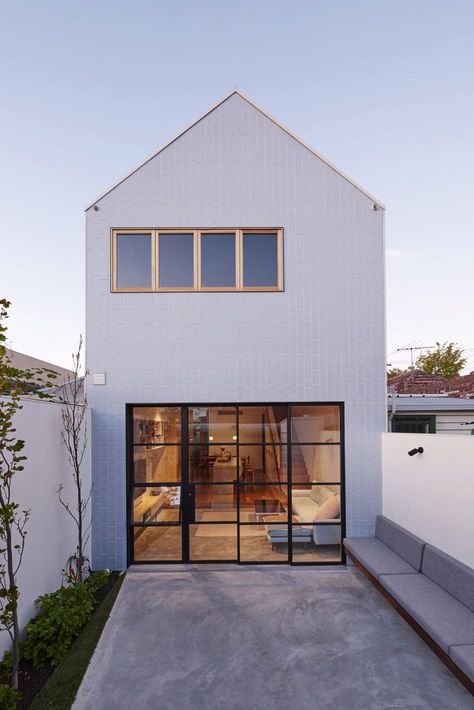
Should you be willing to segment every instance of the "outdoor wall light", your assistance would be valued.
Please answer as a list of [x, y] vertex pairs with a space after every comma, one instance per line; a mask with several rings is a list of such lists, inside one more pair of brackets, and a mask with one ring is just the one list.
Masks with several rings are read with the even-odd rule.
[[419, 453], [420, 454], [422, 454], [424, 450], [423, 447], [419, 447], [413, 449], [408, 452], [408, 455], [411, 457]]

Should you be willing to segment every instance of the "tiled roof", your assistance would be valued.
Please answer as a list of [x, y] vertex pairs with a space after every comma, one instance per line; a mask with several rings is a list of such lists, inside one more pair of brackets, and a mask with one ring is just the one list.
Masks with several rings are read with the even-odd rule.
[[396, 394], [448, 394], [452, 397], [474, 398], [474, 372], [448, 380], [440, 375], [429, 374], [417, 369], [413, 369], [396, 376], [388, 379], [388, 386], [389, 392]]

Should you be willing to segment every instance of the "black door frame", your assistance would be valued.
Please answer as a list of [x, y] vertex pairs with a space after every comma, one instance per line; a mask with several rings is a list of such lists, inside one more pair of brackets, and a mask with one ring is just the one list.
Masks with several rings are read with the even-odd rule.
[[[345, 409], [343, 401], [294, 401], [290, 402], [268, 401], [266, 402], [239, 402], [163, 403], [135, 402], [125, 404], [126, 442], [126, 493], [127, 565], [157, 564], [219, 564], [260, 565], [324, 566], [346, 565], [346, 556], [342, 541], [346, 535], [345, 457]], [[240, 561], [240, 526], [244, 524], [240, 522], [240, 495], [237, 495], [237, 559], [223, 560], [189, 560], [189, 526], [192, 521], [190, 498], [193, 498], [194, 484], [189, 481], [188, 430], [188, 412], [189, 408], [220, 407], [234, 407], [238, 409], [247, 406], [288, 406], [287, 454], [288, 524], [288, 561]], [[291, 419], [291, 406], [338, 406], [340, 417], [340, 482], [336, 482], [340, 487], [341, 519], [341, 561], [293, 562], [292, 527], [292, 494]], [[179, 407], [181, 411], [181, 443], [175, 445], [181, 448], [181, 488], [180, 521], [174, 526], [181, 526], [182, 538], [182, 559], [153, 561], [141, 560], [135, 561], [133, 551], [133, 533], [135, 527], [146, 527], [133, 521], [132, 516], [133, 492], [134, 485], [144, 485], [134, 483], [133, 407]], [[239, 416], [237, 416], [237, 458], [239, 449]], [[318, 523], [323, 526], [330, 523]]]

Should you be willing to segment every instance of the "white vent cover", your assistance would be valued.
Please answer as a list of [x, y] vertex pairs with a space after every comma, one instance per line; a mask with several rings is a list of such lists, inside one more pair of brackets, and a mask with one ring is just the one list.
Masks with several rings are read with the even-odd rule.
[[106, 383], [106, 374], [104, 373], [94, 373], [93, 376], [93, 384], [96, 385], [105, 385]]

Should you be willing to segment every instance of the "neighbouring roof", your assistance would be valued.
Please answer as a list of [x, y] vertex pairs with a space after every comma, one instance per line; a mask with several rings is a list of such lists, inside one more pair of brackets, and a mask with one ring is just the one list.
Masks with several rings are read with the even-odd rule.
[[299, 143], [315, 156], [325, 163], [329, 167], [345, 179], [374, 203], [379, 208], [385, 209], [384, 205], [355, 181], [336, 167], [328, 160], [308, 145], [292, 132], [245, 95], [238, 89], [233, 89], [215, 104], [157, 150], [132, 170], [86, 206], [85, 211], [87, 211], [95, 205], [103, 198], [161, 152], [169, 146], [204, 118], [235, 94], [238, 95]]
[[426, 373], [420, 370], [412, 369], [388, 379], [388, 389], [390, 394], [410, 394], [414, 395], [419, 394], [445, 394], [455, 398], [458, 397], [465, 398], [474, 397], [474, 372], [447, 380], [444, 376]]
[[23, 370], [40, 368], [51, 370], [57, 373], [56, 385], [58, 385], [74, 376], [74, 372], [71, 370], [42, 360], [13, 350], [9, 350], [8, 353], [10, 357], [12, 366]]
[[417, 412], [430, 413], [457, 411], [465, 411], [474, 413], [474, 400], [465, 398], [444, 396], [420, 395], [394, 395], [388, 394], [388, 405], [395, 410], [393, 414], [402, 413], [413, 413]]

